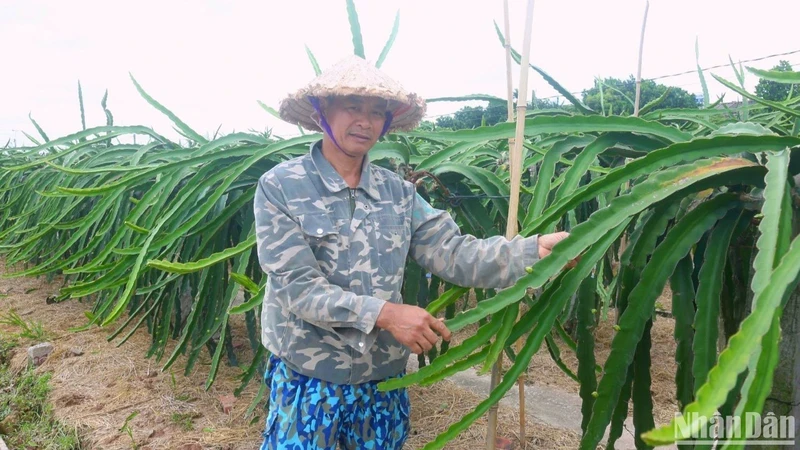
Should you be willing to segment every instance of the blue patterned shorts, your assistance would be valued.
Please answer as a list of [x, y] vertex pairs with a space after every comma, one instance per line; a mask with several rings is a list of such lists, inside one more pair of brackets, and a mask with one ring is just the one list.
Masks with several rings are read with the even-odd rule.
[[299, 450], [336, 449], [337, 443], [341, 449], [356, 450], [401, 450], [408, 435], [410, 403], [408, 393], [405, 388], [382, 393], [377, 387], [378, 381], [354, 385], [337, 384], [299, 374], [290, 369], [279, 359], [272, 356], [269, 362], [269, 368], [265, 374], [265, 382], [270, 385], [270, 397], [262, 450]]

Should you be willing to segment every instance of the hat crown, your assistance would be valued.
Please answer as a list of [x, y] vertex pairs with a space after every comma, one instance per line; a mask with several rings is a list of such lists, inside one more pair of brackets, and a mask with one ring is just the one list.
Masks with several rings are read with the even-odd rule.
[[388, 76], [368, 61], [356, 55], [352, 55], [339, 61], [311, 81], [310, 85], [324, 90], [335, 90], [336, 88], [373, 93], [377, 90], [383, 90], [392, 92], [392, 98], [399, 94], [405, 94], [405, 90], [402, 85]]
[[356, 55], [353, 55], [340, 60], [317, 76], [306, 86], [295, 93], [289, 95], [281, 102], [280, 111], [281, 117], [288, 122], [298, 124], [310, 130], [321, 131], [314, 117], [314, 109], [310, 102], [309, 97], [349, 96], [353, 95], [386, 99], [393, 107], [394, 118], [390, 130], [400, 129], [407, 130], [414, 129], [424, 115], [426, 107], [424, 100], [405, 90], [402, 85], [384, 73], [368, 61]]

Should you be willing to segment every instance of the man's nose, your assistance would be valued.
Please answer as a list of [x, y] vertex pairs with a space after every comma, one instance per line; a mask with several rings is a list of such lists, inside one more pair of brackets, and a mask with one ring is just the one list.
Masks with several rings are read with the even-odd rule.
[[371, 127], [371, 123], [369, 120], [369, 114], [362, 111], [359, 111], [356, 115], [356, 124], [357, 124], [363, 128], [369, 128]]

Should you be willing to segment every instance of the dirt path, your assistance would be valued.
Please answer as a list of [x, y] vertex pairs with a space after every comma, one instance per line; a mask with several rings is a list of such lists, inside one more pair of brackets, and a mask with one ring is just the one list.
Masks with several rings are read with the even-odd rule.
[[[43, 278], [0, 279], [0, 311], [1, 315], [14, 310], [27, 321], [40, 322], [49, 334], [55, 350], [37, 370], [53, 372], [51, 399], [58, 417], [65, 423], [78, 429], [87, 449], [132, 449], [132, 439], [120, 429], [129, 415], [138, 413], [128, 424], [134, 440], [141, 449], [255, 449], [260, 445], [264, 416], [263, 403], [256, 408], [255, 417], [244, 418], [245, 411], [258, 392], [258, 383], [252, 382], [235, 402], [230, 413], [223, 412], [219, 396], [231, 395], [238, 386], [242, 369], [221, 364], [216, 381], [208, 391], [203, 390], [211, 358], [204, 354], [192, 372], [184, 377], [184, 359], [180, 360], [165, 373], [160, 370], [162, 363], [144, 357], [150, 345], [150, 337], [144, 329], [138, 330], [122, 347], [105, 339], [114, 330], [94, 327], [80, 333], [68, 330], [86, 323], [84, 312], [92, 308], [89, 303], [71, 300], [58, 304], [47, 304], [45, 298], [57, 293], [62, 283], [60, 276], [49, 283]], [[448, 381], [426, 388], [412, 388], [412, 433], [405, 448], [419, 449], [477, 405], [486, 397]], [[579, 436], [568, 430], [543, 424], [529, 416], [527, 423], [527, 448], [570, 449], [577, 447]], [[484, 444], [486, 426], [485, 419], [481, 419], [445, 448], [454, 449], [481, 448]], [[500, 407], [499, 434], [517, 442], [518, 417], [514, 408]], [[243, 368], [253, 357], [247, 345], [241, 345], [237, 350]], [[21, 368], [27, 363], [24, 349], [18, 349], [12, 361], [12, 367]], [[7, 268], [0, 257], [0, 275], [22, 268]], [[11, 333], [19, 330], [0, 324], [0, 332]], [[234, 342], [245, 342], [243, 334], [234, 334]]]

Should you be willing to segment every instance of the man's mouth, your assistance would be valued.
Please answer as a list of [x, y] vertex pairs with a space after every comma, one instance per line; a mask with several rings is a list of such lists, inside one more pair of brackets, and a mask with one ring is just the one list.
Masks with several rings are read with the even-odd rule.
[[357, 140], [361, 141], [366, 142], [370, 141], [370, 136], [362, 133], [350, 133], [351, 136]]

